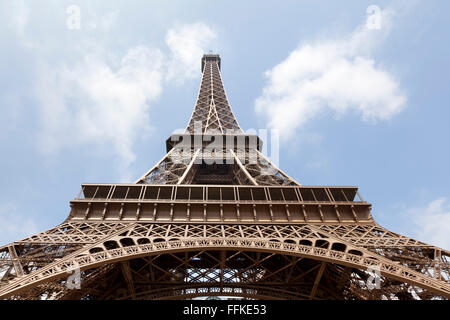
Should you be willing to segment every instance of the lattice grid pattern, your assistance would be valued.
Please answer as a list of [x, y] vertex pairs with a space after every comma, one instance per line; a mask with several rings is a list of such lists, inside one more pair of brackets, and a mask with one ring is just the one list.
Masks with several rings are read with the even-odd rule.
[[[450, 252], [392, 232], [378, 225], [370, 215], [370, 203], [355, 199], [357, 187], [303, 187], [261, 154], [259, 146], [246, 145], [244, 150], [221, 146], [212, 152], [205, 152], [205, 145], [184, 149], [176, 143], [169, 143], [167, 155], [132, 185], [84, 185], [82, 195], [71, 202], [71, 214], [61, 225], [0, 248], [0, 298], [13, 299], [181, 299], [202, 296], [234, 296], [252, 299], [450, 299]], [[246, 138], [233, 113], [222, 82], [219, 56], [210, 54], [202, 58], [202, 79], [195, 107], [186, 129], [189, 139], [214, 132], [224, 136]], [[379, 288], [373, 289], [369, 285], [373, 269], [380, 270]], [[80, 289], [68, 287], [70, 275], [79, 272]], [[216, 160], [220, 157], [230, 161], [219, 165]]]

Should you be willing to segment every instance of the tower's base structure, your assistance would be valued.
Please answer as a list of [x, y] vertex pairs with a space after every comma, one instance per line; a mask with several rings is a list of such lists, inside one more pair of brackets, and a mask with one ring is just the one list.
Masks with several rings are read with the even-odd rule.
[[134, 184], [83, 184], [81, 194], [70, 202], [71, 210], [66, 220], [57, 227], [22, 240], [0, 247], [0, 299], [187, 299], [204, 296], [228, 296], [258, 299], [450, 299], [450, 252], [392, 232], [378, 225], [371, 216], [371, 205], [360, 197], [356, 187], [318, 186], [302, 186], [261, 154], [262, 143], [257, 136], [243, 133], [231, 109], [222, 84], [219, 55], [208, 54], [202, 58], [202, 82], [194, 111], [184, 134], [171, 136], [167, 142], [167, 154]]

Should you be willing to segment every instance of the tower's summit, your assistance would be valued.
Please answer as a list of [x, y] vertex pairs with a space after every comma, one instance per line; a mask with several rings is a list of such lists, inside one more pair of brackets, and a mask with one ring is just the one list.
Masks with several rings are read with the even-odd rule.
[[201, 69], [202, 73], [203, 72], [205, 64], [205, 62], [209, 61], [213, 62], [217, 62], [220, 71], [221, 61], [221, 59], [219, 55], [220, 54], [214, 54], [210, 53], [208, 54], [204, 54], [202, 58]]

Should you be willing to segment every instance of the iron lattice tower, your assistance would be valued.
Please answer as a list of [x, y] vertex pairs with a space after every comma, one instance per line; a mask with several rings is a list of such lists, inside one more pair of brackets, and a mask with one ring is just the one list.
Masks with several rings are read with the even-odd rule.
[[[256, 135], [244, 134], [232, 111], [223, 86], [220, 70], [221, 60], [218, 55], [208, 54], [202, 57], [202, 80], [195, 107], [184, 133], [174, 135], [166, 141], [167, 154], [151, 169], [133, 184], [83, 184], [81, 194], [70, 202], [70, 214], [64, 222], [56, 227], [0, 248], [0, 299], [181, 299], [202, 296], [233, 296], [264, 299], [445, 299], [450, 298], [449, 263], [450, 252], [392, 232], [378, 225], [371, 216], [371, 205], [360, 197], [356, 187], [320, 186], [302, 186], [261, 154], [262, 143]], [[370, 269], [381, 271], [379, 290], [369, 288]], [[77, 273], [81, 284], [80, 289], [68, 287], [68, 277]]]

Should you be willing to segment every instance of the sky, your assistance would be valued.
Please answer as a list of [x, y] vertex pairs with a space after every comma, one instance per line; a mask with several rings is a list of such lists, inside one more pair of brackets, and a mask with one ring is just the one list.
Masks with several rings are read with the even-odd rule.
[[200, 57], [211, 50], [221, 55], [223, 79], [228, 97], [239, 123], [244, 130], [277, 129], [280, 137], [279, 166], [303, 185], [358, 185], [361, 196], [372, 204], [372, 215], [379, 224], [393, 231], [446, 249], [450, 248], [449, 124], [450, 44], [448, 40], [450, 3], [446, 1], [366, 1], [362, 0], [332, 1], [169, 1], [119, 1], [10, 0], [0, 2], [0, 169], [0, 246], [53, 227], [62, 222], [69, 214], [69, 201], [77, 196], [83, 183], [132, 183], [165, 155], [165, 140], [175, 130], [185, 128], [193, 109], [201, 78]]

